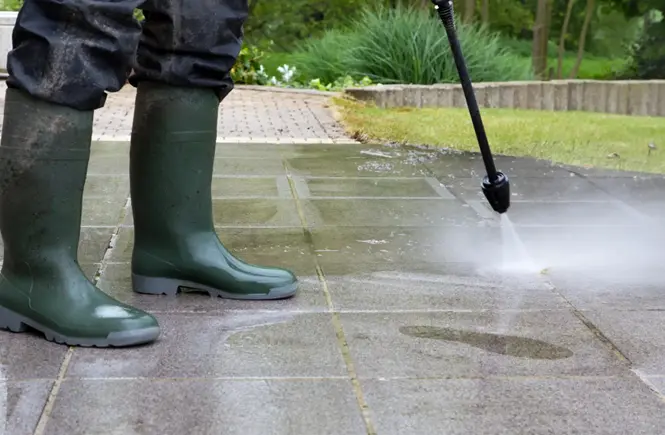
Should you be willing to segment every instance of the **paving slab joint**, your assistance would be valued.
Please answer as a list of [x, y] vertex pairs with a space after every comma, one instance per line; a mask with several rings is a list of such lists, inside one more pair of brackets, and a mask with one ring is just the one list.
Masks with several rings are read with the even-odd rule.
[[[339, 312], [335, 310], [334, 305], [325, 274], [314, 252], [315, 248], [312, 242], [312, 235], [299, 196], [298, 185], [295, 177], [291, 173], [288, 164], [284, 161], [284, 165], [298, 213], [303, 231], [309, 243], [310, 253], [314, 260], [318, 279], [322, 287], [335, 332], [338, 346], [347, 370], [348, 377], [352, 385], [354, 394], [362, 416], [365, 426], [367, 435], [376, 435], [375, 426], [371, 418], [369, 407], [364, 397], [364, 394], [353, 361], [340, 317]], [[304, 182], [304, 178], [300, 181]]]

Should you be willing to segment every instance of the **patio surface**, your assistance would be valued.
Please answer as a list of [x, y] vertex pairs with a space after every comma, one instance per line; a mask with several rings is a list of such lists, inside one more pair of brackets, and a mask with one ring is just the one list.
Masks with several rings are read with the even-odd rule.
[[[662, 255], [665, 200], [665, 180], [660, 177], [560, 167], [530, 160], [497, 158], [497, 166], [511, 176], [514, 202], [508, 214], [519, 236], [516, 243], [485, 204], [478, 187], [483, 165], [479, 158], [427, 150], [354, 144], [332, 124], [311, 134], [312, 143], [222, 143], [218, 146], [213, 186], [216, 224], [223, 243], [247, 261], [293, 268], [303, 283], [294, 299], [272, 302], [227, 301], [194, 294], [156, 298], [131, 293], [129, 267], [133, 234], [128, 174], [128, 144], [124, 141], [95, 141], [85, 194], [80, 260], [89, 277], [111, 295], [156, 314], [164, 331], [158, 343], [131, 349], [66, 348], [32, 335], [0, 332], [0, 418], [0, 435], [147, 434], [303, 434], [662, 434], [665, 423], [665, 305]], [[504, 255], [536, 266], [505, 271]], [[117, 139], [132, 113], [126, 111], [110, 128]], [[332, 121], [323, 100], [318, 100], [313, 116]], [[306, 139], [307, 126], [288, 137]], [[245, 131], [227, 137], [252, 136], [251, 126]]]

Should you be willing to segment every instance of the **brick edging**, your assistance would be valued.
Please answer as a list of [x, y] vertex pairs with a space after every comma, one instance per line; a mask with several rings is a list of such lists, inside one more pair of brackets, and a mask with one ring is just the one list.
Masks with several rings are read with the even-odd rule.
[[275, 86], [261, 85], [246, 85], [236, 84], [233, 88], [240, 90], [248, 90], [266, 92], [284, 93], [303, 94], [316, 96], [331, 97], [336, 96], [341, 94], [339, 92], [323, 91], [312, 89], [288, 88], [284, 88]]
[[[566, 111], [583, 111], [644, 116], [665, 116], [665, 80], [638, 81], [554, 80], [555, 81], [497, 82], [474, 83], [474, 88], [479, 106], [483, 108], [505, 108]], [[437, 85], [382, 85], [346, 89], [344, 94], [362, 101], [371, 101], [381, 108], [402, 107], [467, 107], [460, 84], [439, 84]]]

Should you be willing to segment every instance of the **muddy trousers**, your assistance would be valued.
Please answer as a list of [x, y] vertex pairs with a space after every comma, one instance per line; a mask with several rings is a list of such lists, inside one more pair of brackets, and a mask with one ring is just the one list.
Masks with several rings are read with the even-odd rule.
[[[128, 79], [136, 87], [140, 81], [150, 81], [175, 86], [214, 89], [222, 100], [233, 88], [230, 71], [241, 48], [244, 24], [248, 13], [247, 0], [26, 0], [19, 13], [13, 34], [13, 49], [8, 56], [8, 87], [19, 89], [41, 100], [81, 110], [94, 110], [104, 105], [107, 93], [119, 91]], [[135, 9], [142, 9], [145, 18], [142, 24], [134, 18]]]

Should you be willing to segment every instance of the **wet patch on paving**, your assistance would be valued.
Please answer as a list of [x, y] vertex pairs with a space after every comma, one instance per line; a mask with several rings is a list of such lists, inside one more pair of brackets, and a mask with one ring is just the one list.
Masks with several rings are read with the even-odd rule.
[[497, 157], [497, 167], [511, 176], [513, 206], [508, 214], [522, 243], [541, 272], [505, 273], [500, 220], [489, 210], [480, 191], [482, 160], [476, 155], [378, 145], [290, 144], [219, 144], [212, 188], [216, 228], [224, 245], [246, 261], [294, 269], [302, 281], [300, 292], [294, 299], [270, 302], [228, 301], [201, 294], [183, 294], [176, 297], [139, 295], [131, 291], [130, 266], [134, 232], [129, 195], [127, 143], [95, 143], [86, 188], [79, 256], [85, 273], [110, 295], [156, 314], [165, 332], [156, 344], [130, 349], [68, 349], [29, 334], [0, 333], [0, 405], [4, 404], [8, 434], [32, 434], [39, 423], [39, 434], [128, 433], [152, 434], [209, 433], [339, 434], [516, 433], [654, 434], [665, 424], [665, 347], [660, 332], [665, 322], [661, 254], [665, 233], [659, 226], [665, 206], [665, 178], [571, 168], [532, 160]]

